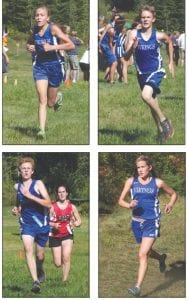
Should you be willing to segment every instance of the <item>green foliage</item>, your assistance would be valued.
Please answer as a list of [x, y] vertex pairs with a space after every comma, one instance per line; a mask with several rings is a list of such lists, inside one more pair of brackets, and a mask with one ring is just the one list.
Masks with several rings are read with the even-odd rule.
[[[34, 178], [43, 180], [46, 186], [48, 191], [53, 199], [55, 199], [55, 189], [58, 185], [63, 183], [67, 183], [70, 188], [70, 195], [73, 199], [76, 198], [81, 198], [87, 200], [89, 199], [89, 157], [88, 153], [21, 153], [10, 153], [6, 152], [8, 153], [3, 153], [3, 205], [13, 205], [15, 202], [15, 197], [14, 184], [19, 181], [18, 174], [18, 162], [21, 157], [31, 157], [35, 160], [36, 164], [36, 169], [34, 174]], [[86, 207], [84, 210], [86, 211]]]
[[[79, 205], [79, 211], [82, 216], [87, 216], [88, 218], [89, 214], [89, 202], [84, 201], [84, 203], [81, 203], [80, 207]], [[76, 206], [76, 203], [75, 204]]]
[[[130, 17], [132, 14], [132, 12], [136, 12], [137, 16], [139, 10], [141, 6], [146, 5], [152, 5], [156, 8], [157, 16], [156, 24], [155, 25], [158, 30], [163, 30], [167, 32], [173, 32], [174, 30], [178, 30], [182, 32], [185, 31], [185, 0], [163, 0], [165, 1], [157, 0], [114, 0], [113, 1], [107, 0], [101, 0], [99, 6], [99, 12], [104, 14], [106, 17], [110, 15], [111, 9], [115, 6], [122, 11], [126, 13], [126, 19], [130, 21]], [[108, 4], [108, 13], [103, 9]]]
[[52, 1], [46, 0], [42, 2], [38, 0], [23, 0], [15, 1], [11, 0], [3, 1], [3, 8], [2, 6], [3, 14], [3, 27], [9, 27], [13, 28], [18, 31], [26, 33], [33, 27], [34, 23], [34, 10], [42, 4], [48, 6], [50, 13], [51, 21], [62, 25], [66, 24], [71, 26], [71, 30], [75, 30], [78, 32], [78, 36], [86, 42], [88, 41], [89, 29], [89, 0], [66, 0], [64, 1], [60, 0]]
[[108, 208], [110, 211], [115, 204], [116, 204], [124, 185], [126, 179], [132, 176], [136, 175], [135, 162], [136, 160], [141, 154], [148, 155], [152, 161], [153, 167], [156, 173], [157, 177], [162, 179], [170, 186], [176, 190], [179, 195], [185, 195], [185, 153], [144, 153], [138, 152], [128, 153], [121, 153], [112, 152], [108, 153], [99, 153], [99, 209], [101, 213]]

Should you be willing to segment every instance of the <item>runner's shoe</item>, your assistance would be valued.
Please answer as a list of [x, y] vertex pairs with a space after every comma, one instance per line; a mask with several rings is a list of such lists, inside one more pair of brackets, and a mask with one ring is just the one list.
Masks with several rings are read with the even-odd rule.
[[32, 284], [32, 286], [31, 291], [35, 293], [39, 293], [40, 291], [40, 282], [38, 281], [34, 281]]
[[37, 138], [42, 140], [46, 138], [46, 135], [44, 130], [39, 130], [37, 134]]
[[63, 94], [60, 92], [58, 92], [57, 95], [57, 100], [54, 106], [54, 110], [55, 112], [59, 111], [62, 105], [63, 99]]
[[128, 288], [128, 291], [132, 296], [139, 297], [140, 293], [141, 293], [141, 289], [137, 287], [131, 287], [133, 288]]
[[164, 132], [158, 132], [158, 134], [156, 138], [157, 143], [161, 145], [162, 144], [165, 142], [165, 136]]
[[172, 138], [174, 134], [174, 129], [171, 124], [171, 121], [167, 119], [165, 119], [165, 120], [161, 122], [161, 127], [162, 127], [165, 138], [166, 139]]
[[160, 261], [159, 262], [159, 268], [161, 273], [164, 273], [166, 269], [166, 265], [165, 261], [167, 257], [167, 255], [166, 254], [162, 254], [161, 257]]
[[46, 279], [45, 272], [42, 270], [37, 269], [37, 275], [39, 283], [43, 283], [45, 280]]

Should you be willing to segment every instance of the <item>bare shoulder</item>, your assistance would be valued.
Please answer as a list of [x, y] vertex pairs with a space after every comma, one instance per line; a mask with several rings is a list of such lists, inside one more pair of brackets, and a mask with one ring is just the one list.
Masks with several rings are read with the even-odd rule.
[[58, 35], [59, 33], [63, 33], [59, 25], [55, 24], [51, 24], [51, 33], [54, 35]]
[[39, 189], [44, 188], [44, 184], [42, 180], [36, 180], [36, 181], [35, 185], [37, 189]]
[[128, 178], [125, 182], [125, 186], [130, 188], [133, 182], [134, 177], [132, 177]]
[[160, 178], [156, 178], [156, 183], [158, 188], [160, 188], [164, 185], [164, 181], [161, 179]]
[[168, 35], [164, 32], [157, 31], [156, 34], [156, 36], [157, 40], [161, 41], [162, 40], [168, 40], [169, 39]]
[[134, 177], [133, 176], [127, 179], [128, 184], [129, 183], [132, 184], [133, 182]]
[[133, 30], [130, 30], [129, 34], [129, 38], [135, 38], [137, 35], [137, 30], [135, 29], [131, 29]]
[[36, 180], [36, 184], [39, 185], [44, 185], [42, 180]]
[[17, 182], [14, 186], [14, 189], [17, 190], [18, 190], [18, 184]]
[[74, 211], [77, 211], [77, 209], [75, 205], [71, 203], [72, 207], [73, 212]]

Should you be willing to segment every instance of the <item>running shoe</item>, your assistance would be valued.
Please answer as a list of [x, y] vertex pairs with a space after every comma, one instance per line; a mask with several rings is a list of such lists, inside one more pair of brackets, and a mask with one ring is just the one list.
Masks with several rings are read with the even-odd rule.
[[40, 282], [38, 281], [34, 281], [32, 284], [32, 286], [31, 291], [35, 293], [39, 293], [40, 291]]
[[46, 138], [46, 136], [45, 131], [40, 129], [37, 134], [37, 138], [42, 140]]
[[45, 280], [46, 279], [45, 272], [42, 270], [37, 269], [37, 275], [39, 283], [43, 283]]
[[161, 127], [162, 127], [165, 139], [168, 139], [173, 137], [174, 133], [174, 129], [171, 124], [171, 121], [167, 119], [165, 119], [165, 120], [161, 122]]
[[167, 257], [167, 255], [166, 254], [162, 254], [161, 257], [160, 261], [159, 262], [159, 268], [161, 273], [164, 273], [166, 269], [166, 265], [165, 261]]
[[63, 99], [63, 94], [60, 92], [58, 92], [57, 95], [57, 100], [54, 106], [54, 110], [55, 112], [59, 111], [62, 105]]
[[165, 142], [165, 136], [164, 132], [158, 132], [158, 134], [156, 138], [157, 143], [161, 145], [162, 144]]
[[128, 288], [128, 292], [133, 296], [135, 297], [139, 297], [140, 293], [141, 293], [141, 289], [137, 287], [131, 287], [133, 288]]

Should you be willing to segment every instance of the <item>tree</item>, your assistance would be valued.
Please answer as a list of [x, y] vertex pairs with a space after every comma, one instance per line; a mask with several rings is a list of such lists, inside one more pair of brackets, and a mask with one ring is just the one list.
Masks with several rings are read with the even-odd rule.
[[[136, 153], [100, 153], [99, 158], [99, 205], [102, 210], [107, 207], [112, 207], [115, 205], [123, 187], [125, 180], [129, 177], [136, 175], [135, 160], [143, 153]], [[157, 174], [156, 175], [164, 180], [171, 186], [181, 195], [185, 195], [185, 153], [144, 153], [144, 155], [148, 155], [151, 159]]]
[[3, 205], [13, 205], [15, 202], [15, 197], [14, 184], [19, 181], [18, 172], [18, 162], [21, 157], [31, 157], [35, 160], [36, 164], [36, 169], [33, 175], [35, 178], [43, 180], [53, 200], [54, 198], [54, 193], [55, 189], [59, 184], [66, 183], [70, 186], [71, 196], [73, 199], [76, 198], [82, 199], [89, 200], [89, 157], [88, 153], [21, 153], [3, 153]]
[[[66, 24], [71, 26], [72, 30], [78, 31], [79, 35], [83, 40], [88, 41], [89, 25], [89, 0], [55, 0], [53, 1], [49, 0], [45, 0], [42, 5], [47, 5], [50, 11], [51, 21], [58, 24], [62, 25]], [[37, 7], [41, 5], [41, 0], [23, 0], [15, 1], [11, 0], [7, 0], [3, 2], [2, 10], [3, 8], [3, 23], [4, 27], [8, 26], [12, 28], [15, 33], [16, 30], [21, 32], [26, 33], [33, 27], [34, 23], [34, 11]]]

